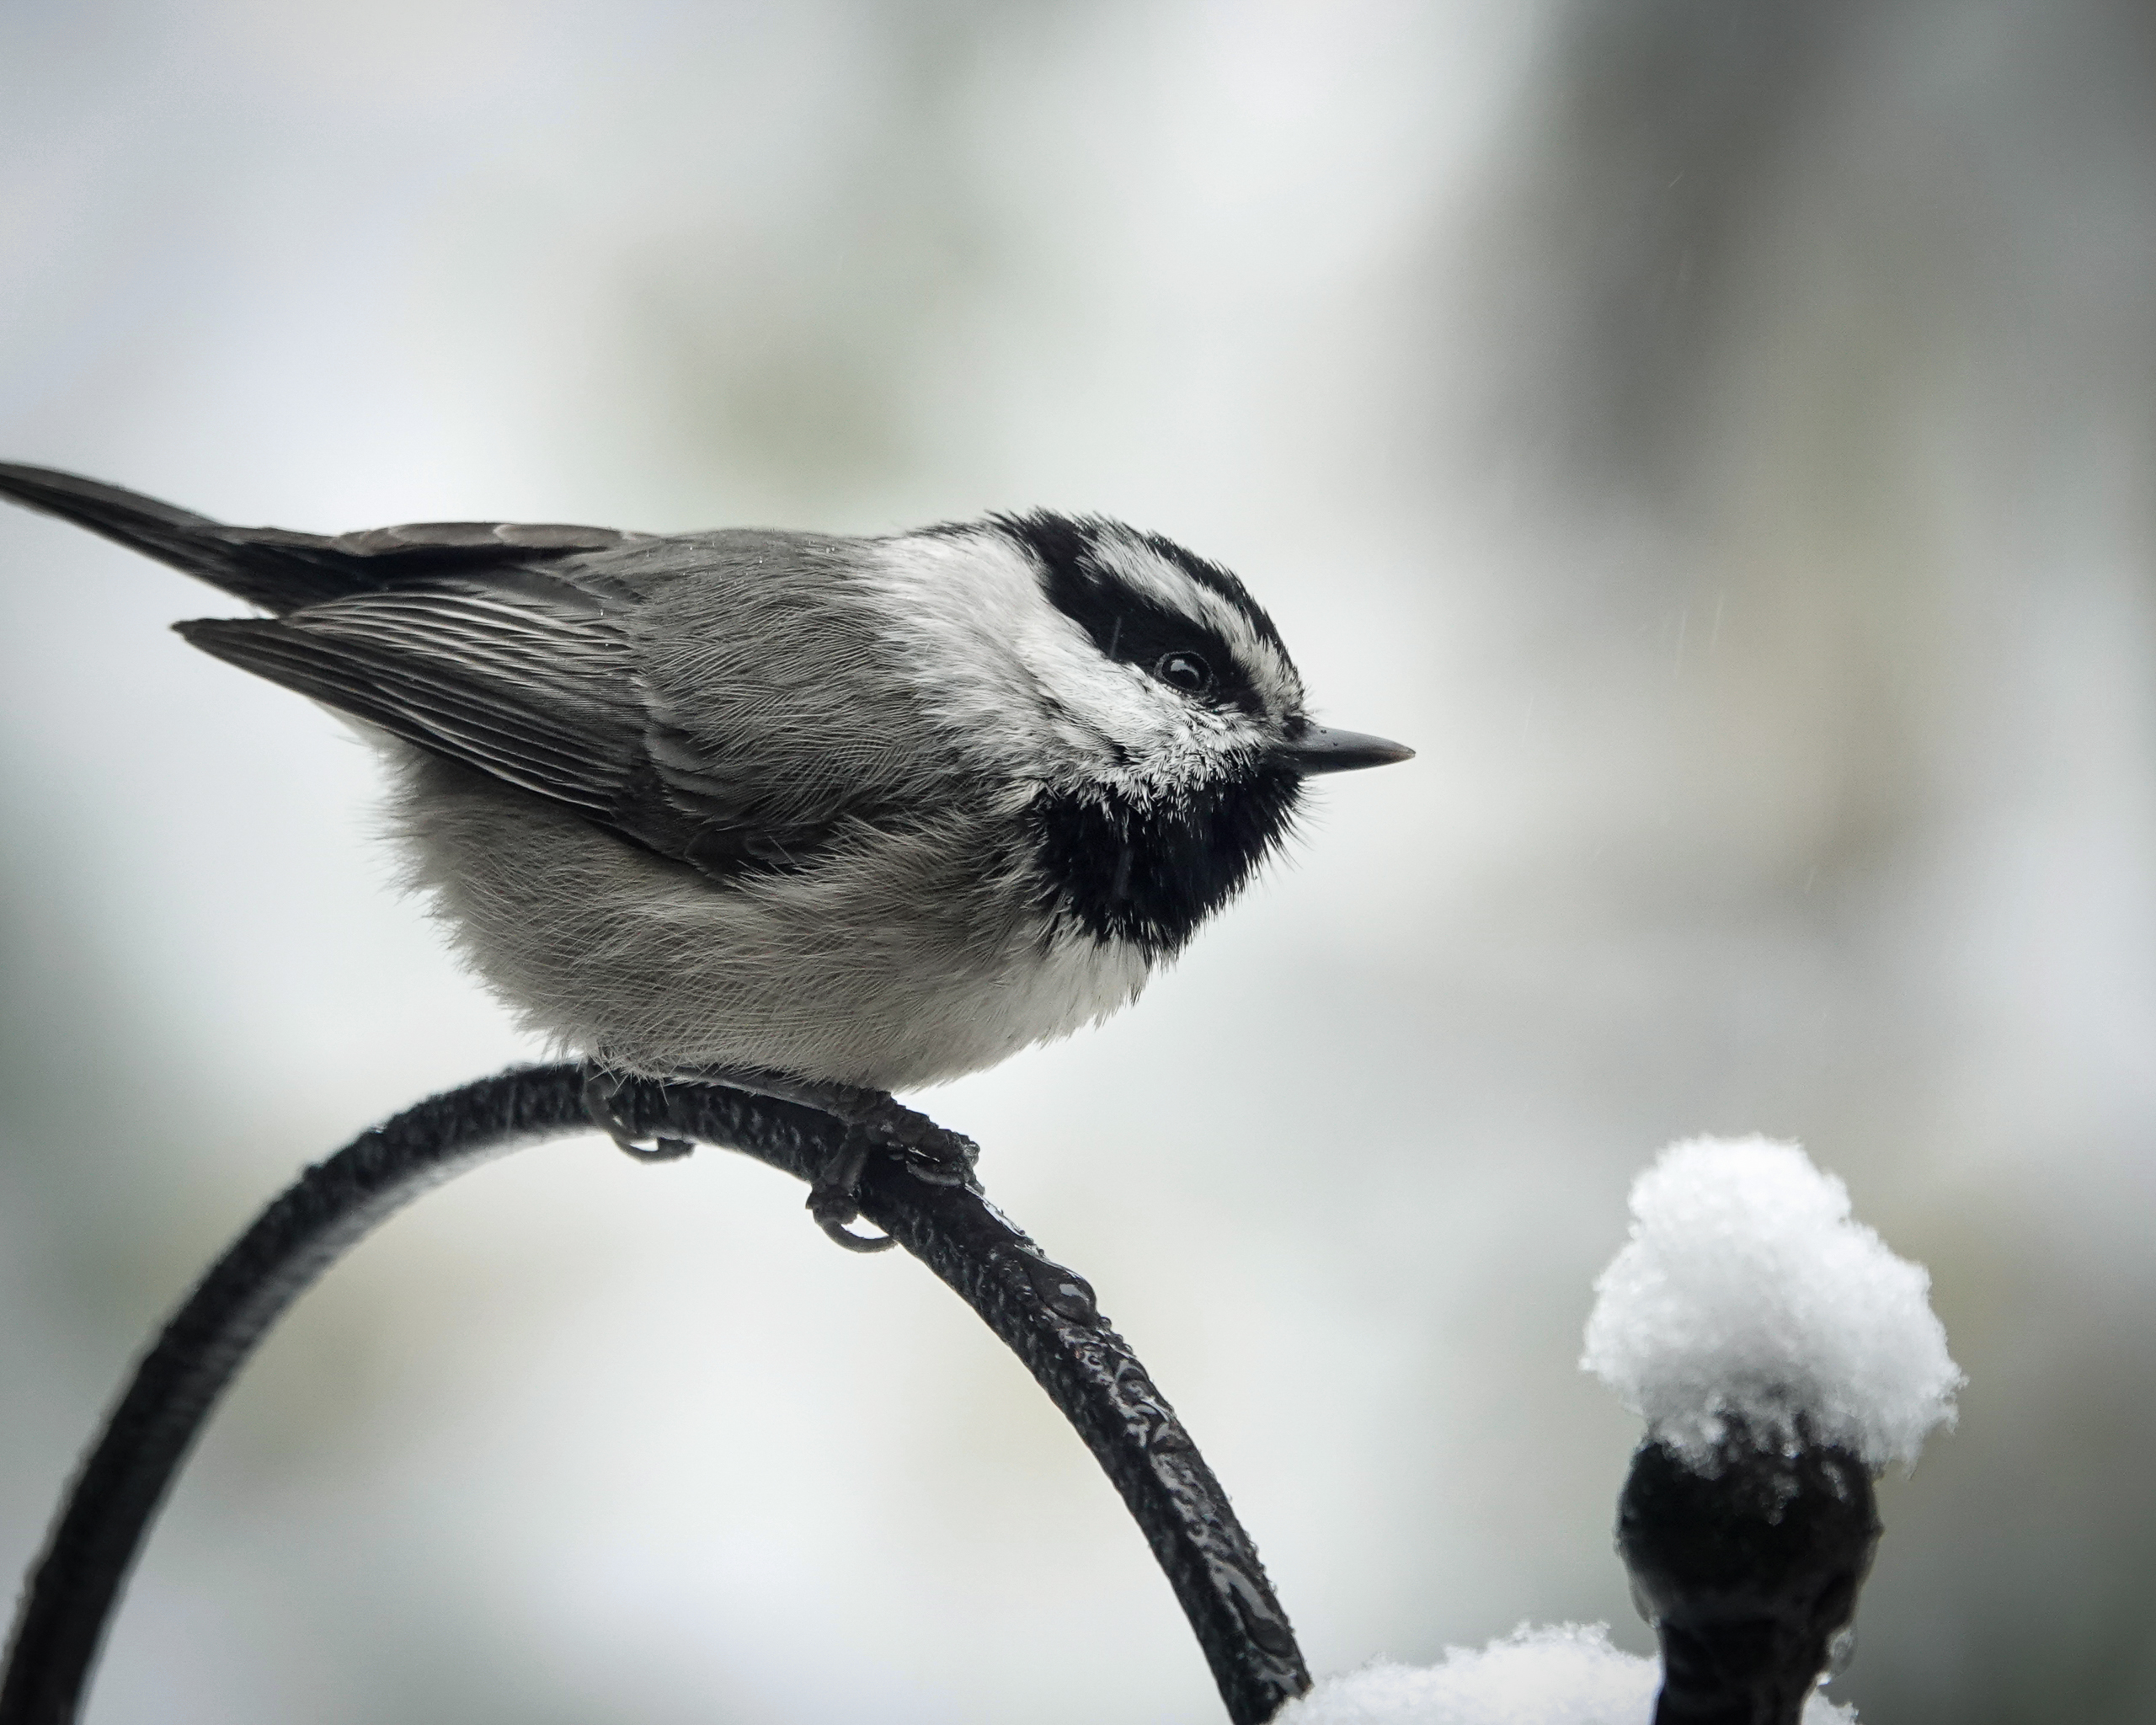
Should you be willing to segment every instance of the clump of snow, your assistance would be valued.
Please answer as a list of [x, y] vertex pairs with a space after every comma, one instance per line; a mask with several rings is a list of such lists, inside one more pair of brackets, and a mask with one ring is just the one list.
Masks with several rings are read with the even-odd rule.
[[1764, 1439], [1785, 1441], [1801, 1415], [1818, 1440], [1846, 1445], [1876, 1471], [1892, 1461], [1912, 1466], [1928, 1434], [1955, 1418], [1954, 1395], [1964, 1382], [1929, 1302], [1929, 1273], [1891, 1252], [1871, 1228], [1854, 1221], [1844, 1183], [1816, 1169], [1798, 1146], [1754, 1139], [1697, 1139], [1673, 1145], [1633, 1185], [1631, 1236], [1598, 1279], [1582, 1362], [1647, 1421], [1652, 1434], [1697, 1464], [1708, 1461], [1730, 1415], [1742, 1416]]
[[[1651, 1725], [1662, 1675], [1658, 1662], [1612, 1648], [1605, 1624], [1520, 1628], [1480, 1650], [1450, 1648], [1438, 1666], [1418, 1668], [1382, 1662], [1319, 1682], [1310, 1694], [1283, 1707], [1272, 1725]], [[1855, 1711], [1828, 1701], [1815, 1691], [1806, 1705], [1801, 1725], [1858, 1725]]]

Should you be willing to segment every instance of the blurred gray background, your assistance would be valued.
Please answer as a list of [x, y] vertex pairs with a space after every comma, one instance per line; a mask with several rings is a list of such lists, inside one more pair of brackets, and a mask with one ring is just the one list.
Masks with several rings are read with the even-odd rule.
[[[1524, 1619], [1606, 1619], [1644, 1651], [1608, 1535], [1634, 1423], [1574, 1369], [1592, 1276], [1622, 1238], [1627, 1181], [1672, 1136], [1756, 1130], [1802, 1139], [1897, 1250], [1925, 1261], [1968, 1388], [1961, 1428], [1882, 1493], [1889, 1527], [1841, 1696], [1878, 1725], [2156, 1717], [2156, 10], [2123, 0], [996, 5], [822, 0], [787, 5], [0, 2], [0, 453], [121, 481], [224, 518], [327, 531], [444, 516], [877, 530], [1037, 502], [1119, 513], [1236, 566], [1280, 619], [1326, 716], [1417, 745], [1416, 764], [1331, 786], [1306, 843], [1118, 1022], [926, 1098], [985, 1145], [990, 1190], [1099, 1290], [1230, 1486], [1318, 1669], [1478, 1642]], [[102, 1722], [1207, 1722], [1218, 1706], [1164, 1581], [1094, 1466], [1008, 1356], [915, 1266], [832, 1251], [781, 1178], [720, 1154], [638, 1169], [594, 1139], [534, 1150], [427, 1199], [339, 1268], [273, 1338], [207, 1436], [134, 1581], [91, 1709]], [[164, 625], [233, 607], [168, 570], [44, 519], [0, 510], [0, 1569], [18, 1573], [130, 1354], [210, 1256], [302, 1163], [424, 1092], [534, 1055], [392, 884], [367, 751], [315, 708], [186, 649]]]

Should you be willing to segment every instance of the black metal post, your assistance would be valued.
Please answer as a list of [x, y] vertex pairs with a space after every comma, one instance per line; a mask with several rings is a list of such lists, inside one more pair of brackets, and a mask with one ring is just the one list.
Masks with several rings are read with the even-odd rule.
[[1834, 1638], [1850, 1626], [1880, 1532], [1870, 1471], [1848, 1449], [1812, 1443], [1801, 1432], [1785, 1442], [1758, 1438], [1735, 1417], [1713, 1453], [1697, 1466], [1666, 1444], [1651, 1439], [1639, 1448], [1620, 1498], [1618, 1543], [1643, 1609], [1655, 1624], [1665, 1668], [1653, 1725], [1798, 1725], [1806, 1701], [1828, 1662]]

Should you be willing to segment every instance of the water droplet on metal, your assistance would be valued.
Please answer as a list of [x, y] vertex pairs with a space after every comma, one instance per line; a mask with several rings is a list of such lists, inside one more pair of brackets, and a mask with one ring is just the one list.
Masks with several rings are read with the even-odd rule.
[[1102, 1322], [1091, 1286], [1077, 1274], [1033, 1252], [1022, 1252], [1012, 1254], [1022, 1267], [1037, 1295], [1050, 1310], [1072, 1322], [1095, 1327]]
[[1217, 1578], [1225, 1581], [1248, 1638], [1265, 1652], [1280, 1657], [1294, 1657], [1299, 1651], [1291, 1629], [1259, 1578], [1240, 1567], [1216, 1557], [1212, 1560]]
[[1251, 1639], [1267, 1652], [1280, 1657], [1293, 1656], [1298, 1650], [1296, 1642], [1288, 1625], [1278, 1616], [1246, 1610], [1244, 1614], [1246, 1629]]

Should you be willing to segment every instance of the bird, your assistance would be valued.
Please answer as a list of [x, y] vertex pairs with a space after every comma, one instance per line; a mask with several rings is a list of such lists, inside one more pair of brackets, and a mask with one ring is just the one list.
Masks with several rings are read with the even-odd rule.
[[423, 523], [329, 535], [227, 525], [118, 487], [44, 467], [0, 463], [0, 496], [77, 524], [208, 582], [261, 614], [176, 623], [189, 644], [354, 721], [388, 759], [390, 830], [464, 962], [533, 1031], [587, 1061], [586, 1106], [624, 1149], [650, 1157], [686, 1154], [681, 1140], [638, 1141], [611, 1103], [630, 1076], [690, 1077], [808, 1105], [841, 1122], [845, 1151], [813, 1185], [808, 1207], [834, 1239], [864, 1250], [889, 1243], [852, 1232], [855, 1183], [872, 1149], [897, 1151], [924, 1178], [970, 1181], [975, 1146], [894, 1100], [1115, 1013], [1283, 847], [1313, 777], [1409, 760], [1406, 746], [1315, 723], [1281, 632], [1235, 574], [1166, 537], [1103, 516], [1034, 509], [871, 537], [743, 527], [673, 534], [499, 522]]

